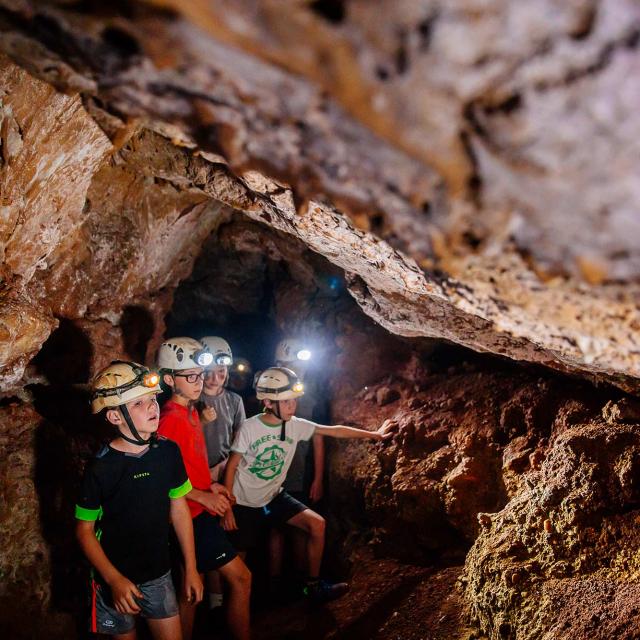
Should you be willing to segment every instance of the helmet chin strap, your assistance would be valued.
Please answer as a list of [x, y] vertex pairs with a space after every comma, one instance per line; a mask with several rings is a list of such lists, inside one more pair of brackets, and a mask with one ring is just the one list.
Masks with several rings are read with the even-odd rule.
[[126, 435], [119, 429], [120, 436], [126, 441], [137, 446], [144, 446], [149, 445], [152, 447], [157, 447], [157, 432], [152, 433], [148, 439], [144, 440], [140, 435], [135, 426], [127, 408], [125, 404], [119, 407], [121, 413], [133, 437], [132, 439]]
[[286, 431], [286, 421], [282, 417], [280, 410], [280, 401], [275, 401], [275, 409], [271, 409], [271, 412], [278, 418], [282, 421], [281, 428], [280, 437], [280, 441], [285, 441]]

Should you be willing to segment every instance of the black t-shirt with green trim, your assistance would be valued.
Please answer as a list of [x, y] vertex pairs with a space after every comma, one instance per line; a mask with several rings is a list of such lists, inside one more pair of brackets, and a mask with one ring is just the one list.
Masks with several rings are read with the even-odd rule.
[[96, 521], [96, 535], [107, 557], [120, 573], [136, 584], [155, 579], [165, 574], [170, 568], [169, 541], [170, 513], [170, 499], [185, 496], [192, 488], [187, 475], [178, 446], [172, 441], [159, 437], [157, 447], [149, 447], [140, 454], [131, 454], [118, 451], [107, 446], [87, 465], [75, 515], [78, 520]]

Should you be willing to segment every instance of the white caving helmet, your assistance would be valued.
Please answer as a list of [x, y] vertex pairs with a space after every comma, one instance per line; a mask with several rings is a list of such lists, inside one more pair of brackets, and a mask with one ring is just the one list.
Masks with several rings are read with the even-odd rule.
[[307, 361], [311, 359], [312, 353], [304, 342], [301, 339], [288, 337], [283, 339], [278, 343], [275, 354], [276, 361], [280, 363], [290, 364]]
[[190, 369], [196, 367], [209, 367], [213, 361], [213, 357], [209, 350], [198, 341], [192, 338], [186, 337], [178, 337], [169, 339], [162, 343], [158, 352], [158, 366], [161, 370], [172, 371], [176, 371]]
[[210, 367], [217, 366], [229, 366], [233, 364], [233, 355], [230, 346], [227, 341], [220, 337], [214, 336], [208, 336], [201, 338], [200, 343], [212, 354], [213, 359]]
[[258, 375], [255, 385], [257, 399], [262, 400], [267, 399], [278, 401], [296, 398], [304, 395], [304, 386], [300, 381], [296, 373], [290, 369], [283, 367], [272, 367], [265, 370]]
[[160, 378], [158, 374], [144, 366], [134, 362], [116, 360], [99, 372], [93, 379], [91, 384], [92, 394], [92, 410], [95, 415], [105, 408], [116, 408], [142, 396], [162, 393], [159, 384]]

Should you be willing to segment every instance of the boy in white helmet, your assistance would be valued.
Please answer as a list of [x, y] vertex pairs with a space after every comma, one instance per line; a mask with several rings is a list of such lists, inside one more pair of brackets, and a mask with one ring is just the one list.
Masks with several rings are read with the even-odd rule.
[[184, 557], [184, 597], [193, 602], [201, 601], [203, 588], [196, 567], [192, 523], [185, 496], [192, 489], [179, 450], [175, 443], [157, 437], [159, 410], [156, 395], [161, 391], [157, 374], [134, 362], [115, 361], [96, 375], [92, 383], [92, 408], [94, 413], [103, 413], [106, 420], [118, 430], [118, 434], [87, 467], [76, 508], [77, 536], [80, 546], [94, 568], [92, 583], [91, 631], [114, 636], [123, 640], [133, 640], [136, 636], [135, 621], [138, 614], [146, 618], [152, 635], [156, 639], [181, 639], [181, 632], [177, 601], [170, 574], [169, 539], [169, 523], [172, 523]]
[[314, 434], [342, 438], [385, 440], [391, 437], [391, 423], [385, 423], [376, 432], [345, 426], [322, 426], [295, 416], [297, 399], [305, 392], [295, 372], [281, 367], [272, 367], [260, 374], [256, 385], [257, 397], [264, 402], [265, 413], [251, 417], [242, 425], [232, 446], [232, 452], [225, 470], [225, 486], [232, 492], [237, 502], [235, 507], [224, 514], [223, 525], [226, 530], [235, 532], [233, 538], [238, 549], [245, 550], [255, 546], [267, 525], [274, 526], [286, 523], [307, 533], [308, 575], [304, 593], [314, 601], [325, 602], [341, 596], [349, 589], [346, 583], [331, 584], [319, 578], [325, 538], [325, 521], [321, 516], [281, 489], [298, 442], [310, 439]]
[[[237, 431], [246, 418], [243, 402], [241, 396], [225, 388], [229, 377], [229, 367], [233, 365], [233, 355], [229, 344], [223, 338], [215, 336], [206, 336], [199, 341], [212, 355], [212, 363], [205, 367], [204, 384], [200, 398], [201, 409], [200, 416], [203, 426], [212, 483], [221, 480], [223, 470], [230, 453], [231, 444]], [[213, 610], [221, 607], [223, 603], [223, 592], [218, 572], [211, 572], [206, 575], [209, 594], [209, 608]]]
[[[283, 485], [284, 491], [306, 505], [314, 505], [322, 499], [324, 492], [324, 441], [322, 436], [316, 434], [309, 440], [302, 440], [297, 443], [294, 455]], [[313, 421], [318, 397], [317, 388], [312, 377], [306, 375], [315, 355], [306, 342], [298, 338], [289, 336], [282, 339], [276, 347], [275, 358], [277, 367], [285, 367], [295, 372], [305, 387], [305, 394], [298, 399], [295, 416]], [[274, 598], [281, 599], [285, 596], [284, 585], [282, 577], [285, 533], [281, 528], [273, 528], [270, 533], [269, 547], [270, 551], [270, 590]], [[296, 572], [301, 572], [303, 577], [306, 565], [306, 535], [300, 530], [289, 528], [287, 539], [291, 545]]]
[[[318, 502], [323, 497], [324, 445], [322, 436], [316, 434], [310, 441], [300, 441], [297, 446], [283, 486], [286, 491], [298, 499], [307, 500], [312, 503]], [[296, 409], [297, 417], [313, 420], [316, 401], [315, 393], [310, 393], [312, 384], [306, 378], [307, 367], [314, 355], [303, 340], [287, 337], [280, 341], [275, 352], [276, 365], [293, 370], [305, 387], [305, 393], [298, 401]]]
[[205, 368], [204, 383], [200, 401], [205, 409], [213, 409], [212, 413], [201, 413], [201, 418], [203, 425], [212, 480], [217, 481], [221, 479], [225, 463], [229, 456], [233, 439], [237, 431], [246, 418], [243, 402], [241, 396], [225, 388], [229, 378], [229, 369], [233, 364], [233, 356], [230, 346], [224, 339], [214, 336], [210, 336], [200, 339], [203, 346], [209, 350], [213, 357], [212, 363]]
[[[218, 520], [230, 507], [230, 493], [220, 484], [211, 482], [205, 439], [201, 423], [195, 405], [203, 389], [204, 368], [212, 363], [212, 355], [202, 344], [192, 338], [182, 337], [167, 340], [161, 345], [158, 355], [158, 363], [163, 381], [171, 389], [172, 395], [162, 408], [159, 433], [176, 442], [180, 448], [187, 472], [193, 488], [186, 496], [193, 522], [197, 568], [200, 574], [217, 569], [229, 586], [229, 604], [227, 612], [227, 624], [232, 637], [243, 640], [249, 638], [249, 604], [251, 576], [245, 564], [237, 555]], [[181, 600], [181, 621], [185, 640], [191, 637], [195, 612], [194, 604]]]

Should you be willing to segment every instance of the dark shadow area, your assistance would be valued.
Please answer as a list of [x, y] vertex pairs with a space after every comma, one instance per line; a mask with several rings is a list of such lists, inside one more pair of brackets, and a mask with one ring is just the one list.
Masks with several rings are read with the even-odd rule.
[[92, 349], [88, 336], [70, 320], [62, 320], [58, 329], [54, 331], [32, 363], [38, 372], [48, 378], [49, 384], [33, 384], [26, 389], [32, 394], [34, 407], [42, 419], [36, 430], [34, 439], [35, 469], [34, 481], [39, 500], [41, 533], [50, 550], [51, 575], [51, 609], [71, 614], [77, 625], [76, 631], [79, 638], [86, 637], [88, 606], [87, 598], [88, 568], [75, 540], [74, 505], [84, 465], [88, 459], [108, 438], [108, 430], [91, 415], [89, 394], [85, 384], [89, 377]]
[[147, 353], [149, 342], [154, 334], [155, 324], [153, 317], [147, 309], [141, 306], [129, 305], [124, 308], [120, 323], [125, 351], [131, 359], [136, 362], [144, 364], [147, 358]]

